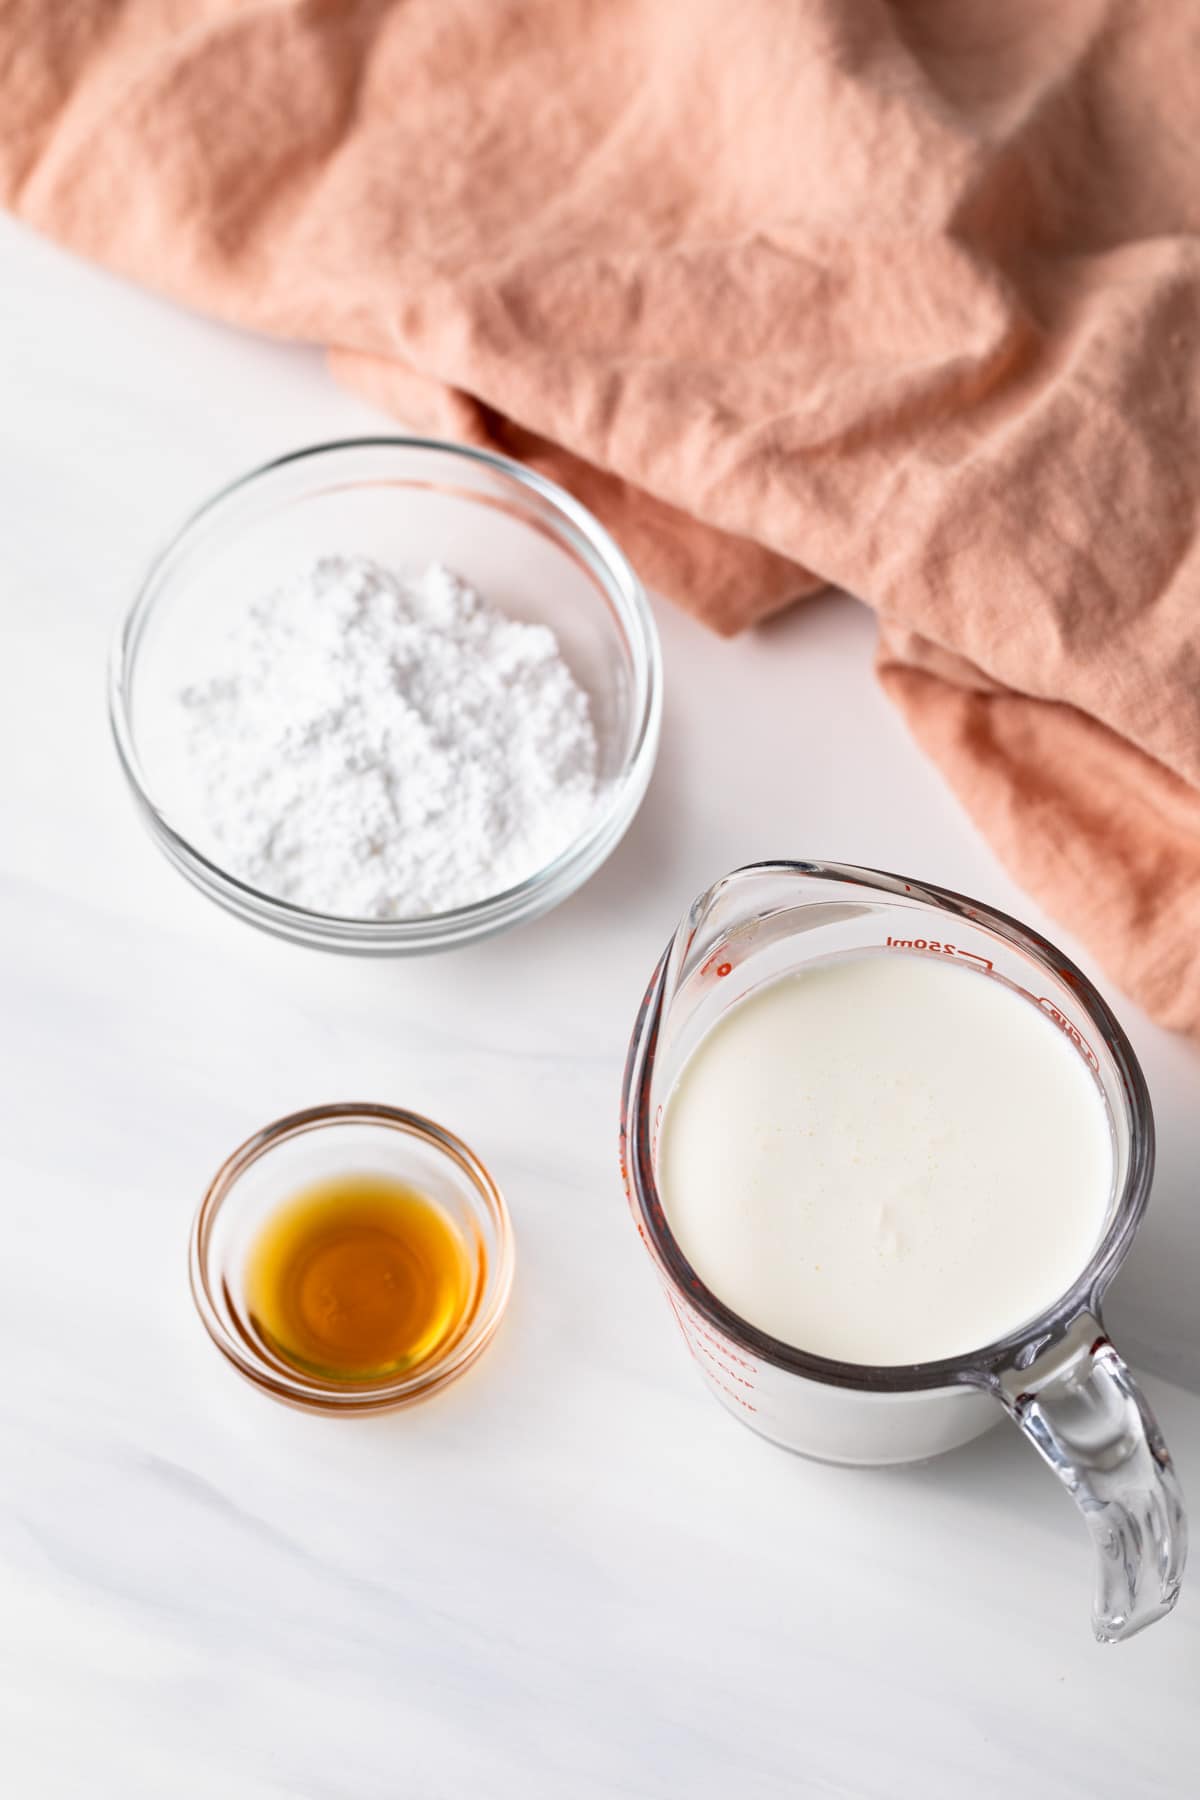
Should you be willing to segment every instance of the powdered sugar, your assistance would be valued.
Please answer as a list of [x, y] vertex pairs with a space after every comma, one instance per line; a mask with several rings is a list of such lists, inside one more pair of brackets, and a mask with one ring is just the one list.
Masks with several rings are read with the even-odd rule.
[[211, 669], [179, 696], [186, 713], [187, 760], [194, 797], [224, 868], [251, 885], [309, 910], [347, 917], [384, 919], [426, 915], [476, 902], [526, 880], [565, 850], [589, 824], [597, 798], [597, 746], [586, 695], [574, 680], [549, 629], [508, 619], [448, 569], [435, 565], [417, 577], [402, 577], [364, 558], [326, 557], [252, 606]]

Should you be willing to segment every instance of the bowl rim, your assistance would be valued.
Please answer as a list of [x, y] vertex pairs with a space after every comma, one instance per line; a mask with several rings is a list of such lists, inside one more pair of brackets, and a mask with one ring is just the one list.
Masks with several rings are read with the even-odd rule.
[[[643, 584], [614, 538], [590, 511], [557, 483], [503, 454], [440, 438], [396, 433], [327, 440], [275, 456], [222, 486], [189, 514], [151, 560], [131, 601], [118, 620], [108, 667], [108, 719], [121, 767], [145, 821], [170, 860], [211, 898], [250, 921], [288, 938], [335, 949], [415, 950], [450, 947], [537, 916], [573, 893], [605, 861], [636, 813], [653, 773], [662, 719], [662, 652], [657, 628]], [[539, 499], [565, 528], [562, 537], [604, 589], [633, 666], [635, 722], [631, 746], [618, 773], [609, 782], [588, 828], [554, 859], [516, 885], [461, 907], [396, 919], [368, 919], [309, 910], [247, 883], [197, 847], [158, 803], [137, 748], [132, 717], [133, 680], [139, 643], [175, 564], [198, 531], [237, 496], [291, 467], [363, 451], [425, 452], [488, 469]]]
[[[307, 1411], [343, 1416], [396, 1409], [427, 1397], [461, 1376], [488, 1346], [503, 1317], [511, 1291], [515, 1262], [512, 1220], [502, 1193], [489, 1169], [458, 1136], [420, 1113], [376, 1102], [334, 1102], [305, 1109], [277, 1118], [240, 1143], [223, 1161], [210, 1180], [193, 1218], [188, 1249], [189, 1285], [198, 1314], [211, 1340], [242, 1377], [275, 1399]], [[216, 1218], [246, 1172], [279, 1145], [328, 1128], [357, 1124], [381, 1126], [418, 1140], [451, 1162], [467, 1181], [495, 1228], [497, 1243], [469, 1321], [447, 1351], [408, 1373], [368, 1384], [345, 1385], [303, 1374], [260, 1353], [250, 1338], [231, 1331], [216, 1300], [209, 1270], [209, 1251]]]

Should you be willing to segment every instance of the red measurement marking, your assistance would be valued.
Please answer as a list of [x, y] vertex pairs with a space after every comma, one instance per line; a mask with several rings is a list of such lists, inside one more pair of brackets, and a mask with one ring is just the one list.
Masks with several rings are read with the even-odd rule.
[[675, 1298], [669, 1287], [664, 1282], [664, 1291], [688, 1350], [693, 1359], [702, 1367], [685, 1318], [680, 1311]]
[[633, 1186], [629, 1170], [628, 1149], [628, 1134], [623, 1120], [619, 1141], [619, 1165], [625, 1196], [633, 1217], [637, 1221], [637, 1212], [634, 1202]]
[[974, 961], [990, 972], [995, 968], [992, 961], [981, 955], [961, 948], [952, 943], [920, 937], [909, 939], [899, 939], [888, 935], [884, 946], [909, 951], [917, 951], [959, 958], [965, 958]]
[[1047, 996], [1038, 996], [1037, 1003], [1074, 1045], [1086, 1062], [1098, 1073], [1099, 1069], [1098, 1059], [1087, 1041], [1075, 1026]]
[[727, 1377], [752, 1391], [755, 1384], [726, 1366], [717, 1356], [702, 1343], [699, 1343], [697, 1347], [705, 1357]]
[[961, 957], [966, 957], [977, 962], [990, 972], [994, 971], [994, 965], [992, 961], [978, 954], [964, 950], [958, 950], [954, 953]]
[[714, 1337], [695, 1317], [691, 1316], [692, 1326], [699, 1336], [705, 1338], [724, 1356], [752, 1372], [758, 1368], [756, 1364], [741, 1356], [724, 1340]]
[[751, 1402], [719, 1380], [713, 1383], [717, 1386], [740, 1406], [754, 1414], [759, 1409]]
[[707, 974], [715, 967], [715, 972], [718, 977], [724, 977], [731, 972], [733, 965], [730, 960], [726, 959], [717, 962], [722, 953], [718, 951], [713, 951], [701, 966], [699, 972], [702, 976]]
[[[707, 1379], [748, 1411], [757, 1412], [757, 1407], [716, 1375], [701, 1360], [689, 1326], [689, 1319], [681, 1312], [674, 1293], [663, 1283], [664, 1291], [683, 1337], [689, 1353]], [[752, 1390], [754, 1384], [746, 1382], [746, 1386]]]

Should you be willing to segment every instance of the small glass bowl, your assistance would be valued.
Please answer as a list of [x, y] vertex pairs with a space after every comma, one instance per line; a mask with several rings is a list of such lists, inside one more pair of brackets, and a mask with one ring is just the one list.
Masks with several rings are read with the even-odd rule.
[[[394, 1409], [429, 1395], [456, 1378], [478, 1357], [493, 1337], [508, 1301], [513, 1271], [512, 1229], [505, 1201], [487, 1170], [460, 1139], [420, 1115], [381, 1104], [332, 1104], [292, 1114], [262, 1129], [238, 1148], [217, 1171], [197, 1211], [191, 1234], [189, 1269], [193, 1297], [208, 1334], [239, 1373], [274, 1398], [307, 1410], [341, 1415]], [[244, 1278], [248, 1254], [263, 1225], [282, 1203], [320, 1179], [354, 1173], [383, 1173], [408, 1183], [444, 1210], [457, 1227], [473, 1259], [477, 1280], [459, 1333], [426, 1362], [409, 1371], [373, 1382], [335, 1382], [301, 1371], [274, 1355], [252, 1327], [245, 1311]]]
[[[153, 564], [119, 631], [110, 667], [109, 712], [120, 760], [149, 829], [171, 862], [210, 898], [251, 923], [298, 942], [345, 951], [403, 954], [449, 948], [537, 917], [567, 897], [601, 865], [622, 837], [644, 796], [656, 757], [661, 713], [661, 663], [656, 627], [641, 584], [615, 542], [586, 509], [555, 484], [504, 457], [435, 440], [389, 437], [331, 443], [295, 452], [246, 476], [214, 497], [192, 517]], [[276, 588], [320, 555], [359, 554], [403, 570], [444, 562], [511, 617], [550, 626], [576, 679], [588, 694], [598, 743], [601, 794], [588, 827], [557, 859], [516, 886], [454, 911], [386, 920], [340, 917], [306, 910], [240, 881], [222, 867], [187, 795], [177, 696], [209, 662], [208, 652], [251, 601]]]

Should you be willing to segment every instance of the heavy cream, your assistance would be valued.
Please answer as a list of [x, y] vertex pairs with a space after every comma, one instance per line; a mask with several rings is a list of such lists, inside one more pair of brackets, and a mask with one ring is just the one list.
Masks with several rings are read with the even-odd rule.
[[1103, 1230], [1112, 1185], [1113, 1153], [1108, 1116], [1098, 1087], [1076, 1047], [1038, 1006], [984, 973], [916, 953], [872, 952], [838, 958], [772, 982], [733, 1007], [706, 1035], [688, 1060], [665, 1107], [658, 1144], [658, 1184], [671, 1230], [701, 1280], [733, 1311], [778, 1338], [813, 1353], [857, 1363], [897, 1365], [959, 1355], [985, 1346], [1040, 1313], [1067, 1290], [1091, 1257]]

